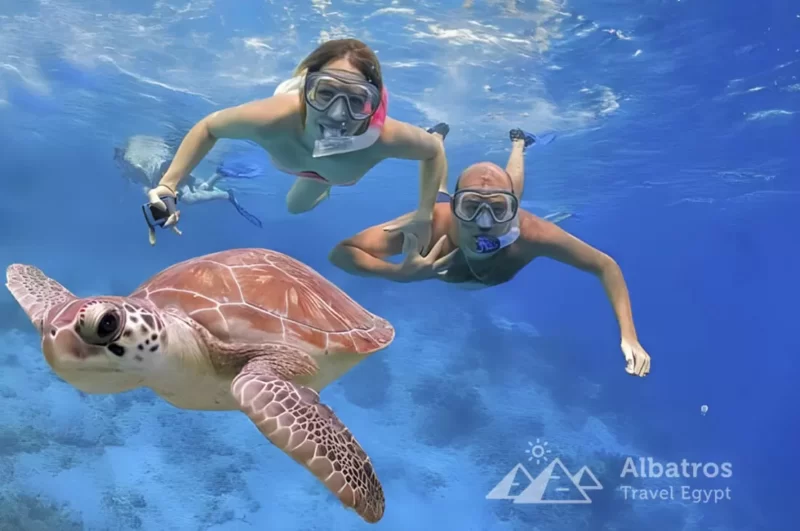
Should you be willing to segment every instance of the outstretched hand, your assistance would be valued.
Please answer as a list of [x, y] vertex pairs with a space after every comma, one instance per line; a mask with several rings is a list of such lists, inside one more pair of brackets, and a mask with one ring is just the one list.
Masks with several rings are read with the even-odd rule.
[[400, 266], [400, 281], [407, 282], [431, 279], [446, 272], [458, 251], [458, 248], [440, 258], [443, 247], [447, 240], [447, 236], [443, 235], [436, 243], [427, 255], [423, 256], [419, 251], [418, 240], [414, 234], [404, 234], [403, 247], [404, 259]]
[[650, 371], [650, 356], [640, 344], [637, 340], [630, 340], [623, 338], [621, 342], [621, 348], [626, 360], [626, 370], [629, 374], [641, 377], [647, 376]]
[[[161, 184], [147, 192], [149, 205], [165, 212], [169, 212], [167, 206], [160, 198], [166, 196], [175, 197], [175, 193], [167, 187], [162, 185]], [[163, 225], [164, 228], [171, 227], [176, 234], [180, 235], [183, 233], [175, 226], [179, 220], [180, 216], [180, 211], [176, 210], [171, 212]], [[155, 231], [152, 227], [148, 227], [149, 237], [149, 241], [151, 245], [155, 245], [156, 240]]]
[[428, 253], [432, 232], [432, 217], [429, 215], [425, 215], [415, 212], [401, 218], [395, 223], [384, 227], [384, 231], [389, 232], [402, 232], [404, 236], [404, 250], [407, 240], [407, 236], [410, 234], [415, 236], [415, 243], [417, 251], [424, 255]]

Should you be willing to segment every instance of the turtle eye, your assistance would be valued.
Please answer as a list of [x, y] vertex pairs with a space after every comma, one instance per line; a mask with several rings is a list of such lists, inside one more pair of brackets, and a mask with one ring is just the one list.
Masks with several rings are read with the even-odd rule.
[[119, 328], [119, 318], [115, 311], [112, 310], [105, 313], [101, 318], [97, 326], [96, 332], [98, 339], [107, 339], [113, 336]]
[[80, 336], [86, 343], [94, 345], [106, 345], [112, 342], [119, 336], [123, 323], [122, 317], [118, 308], [108, 303], [93, 301], [81, 310], [79, 317], [79, 324], [77, 330]]

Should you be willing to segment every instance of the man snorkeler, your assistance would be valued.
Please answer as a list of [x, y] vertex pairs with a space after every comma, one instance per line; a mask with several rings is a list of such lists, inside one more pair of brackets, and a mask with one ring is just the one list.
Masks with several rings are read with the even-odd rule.
[[[115, 147], [114, 158], [124, 178], [143, 187], [144, 195], [155, 186], [172, 160], [172, 150], [166, 141], [162, 138], [143, 135], [136, 135], [129, 138], [123, 147]], [[216, 185], [221, 179], [251, 178], [261, 172], [252, 164], [244, 164], [239, 160], [224, 160], [217, 168], [215, 173], [207, 181], [202, 181], [192, 174], [178, 188], [178, 199], [185, 204], [193, 204], [216, 200], [225, 200], [230, 202], [241, 216], [260, 229], [263, 225], [260, 219], [243, 208], [238, 201], [232, 189], [224, 189]], [[151, 243], [153, 242], [152, 227], [151, 228]]]
[[[519, 208], [524, 188], [524, 151], [536, 142], [536, 137], [516, 128], [510, 132], [512, 150], [505, 170], [490, 162], [480, 162], [469, 167], [459, 176], [453, 196], [446, 191], [446, 183], [442, 183], [434, 212], [431, 243], [435, 242], [426, 256], [420, 255], [418, 244], [414, 235], [387, 231], [386, 227], [395, 226], [409, 215], [367, 229], [339, 243], [330, 254], [331, 263], [354, 275], [375, 276], [399, 282], [409, 282], [436, 279], [447, 282], [481, 287], [498, 285], [509, 281], [536, 257], [548, 257], [597, 276], [602, 283], [615, 313], [621, 333], [621, 348], [626, 360], [626, 372], [644, 378], [650, 371], [650, 357], [638, 340], [633, 320], [629, 293], [621, 270], [613, 258], [573, 236], [554, 223]], [[400, 263], [388, 262], [386, 258], [402, 254], [406, 255]]]

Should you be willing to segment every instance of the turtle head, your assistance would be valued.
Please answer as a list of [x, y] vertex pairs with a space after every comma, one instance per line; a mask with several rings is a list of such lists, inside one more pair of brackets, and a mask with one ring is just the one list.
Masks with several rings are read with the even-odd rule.
[[163, 324], [156, 312], [143, 302], [121, 297], [99, 297], [76, 299], [46, 323], [42, 331], [42, 349], [46, 359], [57, 374], [82, 391], [93, 393], [119, 392], [141, 385], [147, 374], [158, 362], [166, 335]]
[[88, 393], [111, 393], [124, 391], [140, 385], [148, 369], [152, 368], [166, 341], [164, 326], [155, 309], [145, 301], [121, 297], [78, 298], [37, 268], [29, 265], [13, 264], [7, 268], [7, 287], [42, 336], [42, 350], [48, 363], [59, 376], [77, 388]]

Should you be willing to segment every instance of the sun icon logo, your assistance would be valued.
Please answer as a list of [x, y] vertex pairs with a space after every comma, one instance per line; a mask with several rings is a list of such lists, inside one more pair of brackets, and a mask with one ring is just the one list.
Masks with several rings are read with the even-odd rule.
[[550, 449], [547, 448], [548, 444], [546, 441], [541, 441], [537, 438], [535, 444], [529, 441], [528, 443], [529, 447], [526, 452], [530, 454], [528, 461], [536, 460], [536, 464], [539, 465], [543, 461], [547, 461], [546, 453], [547, 454], [551, 453]]

